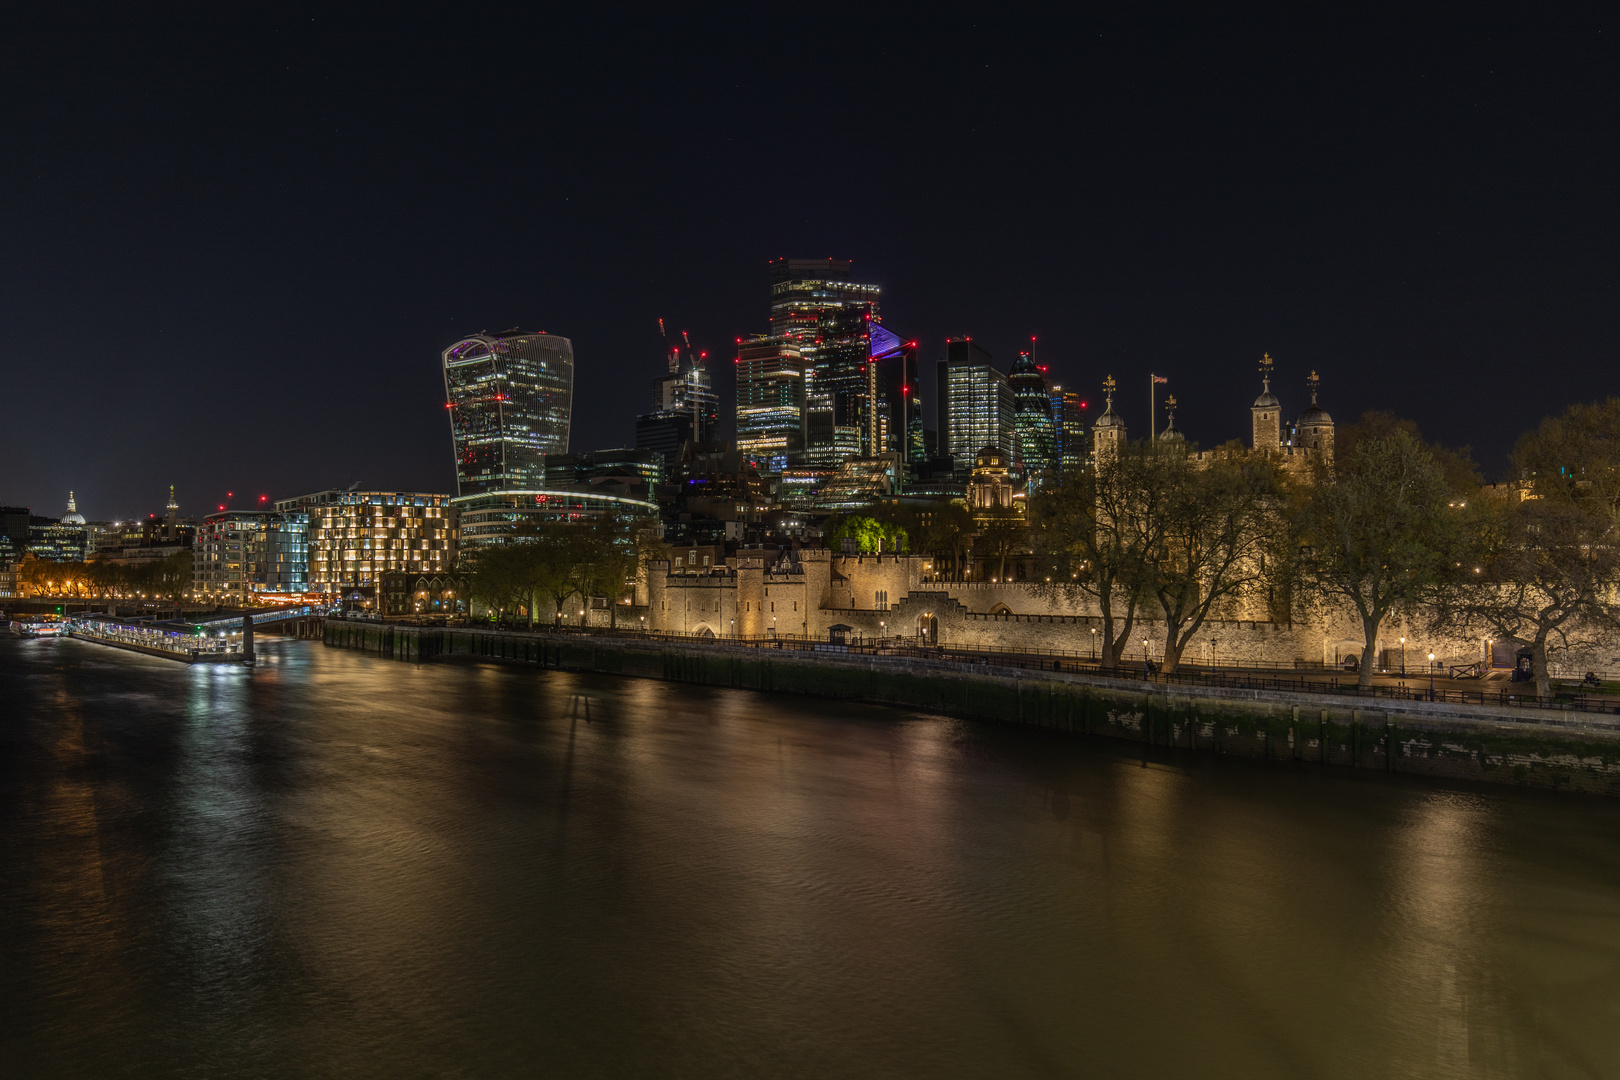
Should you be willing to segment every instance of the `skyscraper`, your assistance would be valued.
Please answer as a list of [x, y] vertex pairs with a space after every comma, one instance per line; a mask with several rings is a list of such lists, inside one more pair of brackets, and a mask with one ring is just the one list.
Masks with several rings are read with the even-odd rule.
[[739, 343], [736, 364], [736, 442], [743, 459], [763, 475], [779, 475], [791, 459], [797, 459], [804, 449], [806, 366], [797, 341], [772, 335], [763, 335]]
[[1056, 426], [1043, 368], [1036, 364], [1034, 356], [1035, 340], [1031, 339], [1031, 350], [1020, 353], [1008, 374], [1008, 382], [1013, 394], [1022, 468], [1026, 477], [1034, 478], [1047, 474], [1055, 474], [1059, 465], [1057, 451]]
[[1056, 445], [1060, 472], [1064, 475], [1077, 473], [1084, 468], [1089, 456], [1089, 447], [1086, 435], [1084, 416], [1086, 404], [1077, 393], [1063, 390], [1061, 386], [1053, 385], [1050, 389], [1050, 403], [1055, 423]]
[[948, 339], [945, 359], [938, 364], [938, 418], [941, 452], [954, 460], [954, 469], [961, 477], [970, 472], [980, 449], [993, 446], [1016, 458], [1018, 449], [1015, 401], [1007, 376], [996, 368], [991, 354], [967, 337]]
[[498, 334], [476, 334], [460, 340], [443, 351], [444, 378], [457, 466], [458, 491], [462, 494], [543, 487], [545, 454], [568, 452], [574, 361], [570, 339], [541, 333], [524, 333], [514, 330]]
[[718, 422], [718, 396], [713, 388], [707, 364], [708, 354], [694, 349], [683, 333], [681, 344], [666, 342], [668, 373], [653, 380], [653, 407], [655, 412], [681, 413], [691, 415], [693, 436], [699, 443], [713, 442]]
[[636, 416], [636, 448], [657, 451], [663, 458], [665, 476], [673, 476], [683, 445], [688, 442], [709, 443], [715, 440], [718, 421], [718, 396], [713, 388], [707, 364], [708, 353], [695, 350], [683, 332], [680, 344], [665, 338], [667, 373], [654, 378], [652, 384], [652, 411]]
[[822, 444], [819, 424], [806, 451], [811, 460], [826, 457], [840, 459], [851, 435], [857, 440], [859, 453], [881, 453], [886, 447], [870, 445], [879, 390], [874, 390], [875, 373], [868, 373], [868, 324], [879, 319], [879, 286], [854, 282], [850, 260], [780, 259], [768, 263], [770, 294], [770, 336], [794, 342], [806, 368], [806, 388], [816, 410], [830, 410], [832, 418], [831, 444]]

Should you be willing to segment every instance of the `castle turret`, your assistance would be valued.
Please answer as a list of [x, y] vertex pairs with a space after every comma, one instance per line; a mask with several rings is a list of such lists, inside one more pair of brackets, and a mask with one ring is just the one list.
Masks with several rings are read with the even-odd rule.
[[1098, 467], [1117, 459], [1126, 439], [1126, 425], [1122, 418], [1112, 410], [1112, 401], [1116, 382], [1110, 374], [1104, 381], [1106, 404], [1105, 412], [1093, 423], [1093, 458]]
[[1267, 353], [1260, 362], [1259, 369], [1263, 377], [1263, 391], [1251, 408], [1253, 424], [1252, 429], [1252, 447], [1257, 450], [1276, 451], [1281, 449], [1281, 402], [1270, 392], [1269, 383], [1274, 361]]
[[1318, 457], [1324, 466], [1330, 469], [1333, 465], [1334, 443], [1334, 422], [1329, 414], [1319, 407], [1317, 400], [1320, 380], [1314, 369], [1307, 380], [1311, 398], [1311, 406], [1299, 418], [1296, 425], [1300, 444], [1314, 456]]
[[1173, 394], [1166, 397], [1165, 407], [1167, 414], [1167, 426], [1156, 436], [1160, 442], [1185, 442], [1184, 436], [1175, 426], [1175, 410], [1177, 402]]

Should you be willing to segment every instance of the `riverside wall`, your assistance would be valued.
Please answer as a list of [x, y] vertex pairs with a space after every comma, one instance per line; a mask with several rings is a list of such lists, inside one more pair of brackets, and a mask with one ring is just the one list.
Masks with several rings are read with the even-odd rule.
[[404, 661], [485, 660], [885, 704], [970, 719], [1034, 726], [1188, 751], [1620, 795], [1620, 716], [1493, 706], [1466, 706], [1299, 692], [1153, 684], [1074, 673], [1036, 671], [825, 651], [798, 651], [573, 635], [431, 628], [329, 620], [324, 627], [324, 644]]

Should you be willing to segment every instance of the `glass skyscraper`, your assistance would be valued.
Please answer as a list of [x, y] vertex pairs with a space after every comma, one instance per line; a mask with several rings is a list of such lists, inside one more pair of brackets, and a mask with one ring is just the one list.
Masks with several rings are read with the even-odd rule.
[[1035, 363], [1032, 339], [1030, 352], [1021, 352], [1008, 374], [1008, 382], [1013, 394], [1022, 468], [1027, 477], [1037, 477], [1044, 473], [1056, 473], [1060, 467], [1055, 420], [1044, 370]]
[[803, 453], [806, 397], [806, 368], [797, 342], [774, 336], [761, 336], [739, 344], [736, 365], [736, 445], [745, 460], [761, 474], [779, 475], [791, 460], [796, 460]]
[[574, 361], [570, 339], [541, 333], [523, 333], [516, 330], [496, 335], [477, 334], [458, 341], [442, 352], [447, 404], [455, 453], [459, 494], [544, 487], [544, 455], [568, 452]]
[[[796, 344], [806, 368], [806, 387], [819, 419], [806, 452], [810, 460], [839, 462], [853, 445], [858, 453], [880, 454], [886, 447], [872, 444], [874, 423], [879, 411], [882, 386], [868, 370], [869, 352], [868, 325], [879, 317], [880, 286], [853, 282], [851, 261], [828, 259], [780, 259], [769, 262], [770, 306], [770, 335]], [[819, 415], [830, 411], [832, 423], [824, 432]]]
[[970, 471], [980, 450], [992, 446], [1015, 458], [1019, 449], [1014, 395], [1006, 375], [996, 368], [991, 354], [969, 338], [952, 338], [947, 342], [946, 359], [938, 364], [938, 417], [941, 452], [954, 460], [955, 471], [961, 476]]

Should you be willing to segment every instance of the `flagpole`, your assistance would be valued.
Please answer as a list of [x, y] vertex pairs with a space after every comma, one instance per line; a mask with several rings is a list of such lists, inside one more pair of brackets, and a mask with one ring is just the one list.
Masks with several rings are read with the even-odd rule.
[[1155, 374], [1150, 371], [1150, 443], [1154, 440], [1155, 436], [1156, 412], [1156, 390], [1157, 378]]

